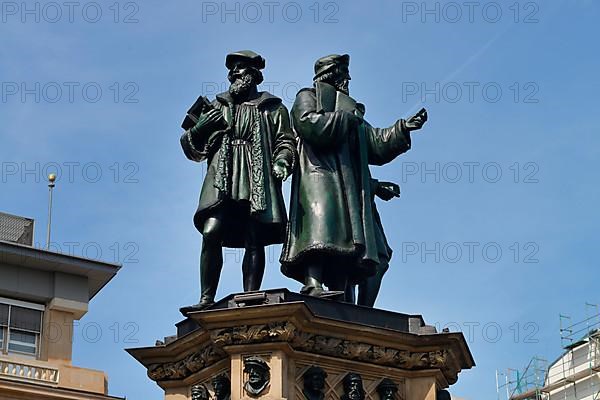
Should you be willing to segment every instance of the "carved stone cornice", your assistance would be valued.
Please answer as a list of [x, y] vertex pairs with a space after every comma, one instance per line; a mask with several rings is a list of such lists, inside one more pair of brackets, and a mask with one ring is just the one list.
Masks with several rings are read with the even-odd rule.
[[210, 333], [213, 343], [218, 346], [272, 342], [287, 342], [294, 338], [298, 332], [296, 326], [290, 322], [272, 322], [272, 323], [252, 325], [246, 325], [212, 330]]
[[253, 349], [278, 348], [283, 344], [288, 350], [306, 355], [315, 355], [361, 363], [366, 366], [392, 368], [409, 373], [421, 374], [430, 369], [442, 374], [445, 383], [454, 384], [461, 370], [473, 368], [474, 362], [463, 335], [459, 333], [442, 333], [401, 330], [392, 327], [394, 318], [407, 319], [405, 315], [386, 312], [375, 320], [381, 324], [353, 321], [352, 306], [345, 312], [323, 309], [330, 304], [318, 304], [311, 310], [310, 300], [267, 305], [225, 308], [190, 313], [188, 318], [196, 323], [200, 328], [163, 345], [128, 350], [139, 362], [146, 366], [149, 378], [161, 384], [174, 384], [210, 367], [243, 349], [243, 353], [252, 353]]
[[287, 342], [296, 350], [352, 360], [405, 369], [416, 369], [445, 368], [448, 354], [448, 350], [442, 350], [415, 352], [363, 342], [349, 340], [332, 336], [299, 331], [293, 323], [287, 321], [264, 324], [239, 326], [211, 331], [211, 339], [217, 346], [238, 345], [245, 345], [270, 342]]
[[199, 350], [190, 354], [181, 360], [173, 362], [159, 363], [149, 365], [147, 374], [149, 378], [155, 381], [176, 380], [183, 379], [225, 358], [227, 355], [222, 348], [211, 344]]

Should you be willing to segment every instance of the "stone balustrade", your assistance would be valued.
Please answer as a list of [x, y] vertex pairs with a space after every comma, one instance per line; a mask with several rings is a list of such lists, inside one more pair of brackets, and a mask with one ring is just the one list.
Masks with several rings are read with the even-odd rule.
[[45, 367], [33, 365], [33, 364], [20, 361], [10, 360], [0, 360], [0, 378], [7, 378], [31, 382], [56, 385], [59, 381], [59, 370], [55, 368]]

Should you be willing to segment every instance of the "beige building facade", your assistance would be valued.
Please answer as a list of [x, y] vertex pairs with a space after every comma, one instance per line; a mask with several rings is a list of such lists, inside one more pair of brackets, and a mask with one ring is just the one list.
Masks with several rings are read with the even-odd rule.
[[87, 313], [90, 300], [115, 276], [121, 266], [37, 249], [25, 241], [11, 239], [24, 236], [4, 235], [0, 240], [0, 400], [33, 399], [39, 400], [54, 399], [118, 399], [108, 395], [108, 379], [104, 372], [72, 365], [73, 324]]

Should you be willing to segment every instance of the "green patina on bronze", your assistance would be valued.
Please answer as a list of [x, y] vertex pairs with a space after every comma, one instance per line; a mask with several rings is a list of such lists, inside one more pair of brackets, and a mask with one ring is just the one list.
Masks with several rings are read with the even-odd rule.
[[[411, 148], [410, 132], [421, 128], [428, 116], [424, 109], [407, 120], [400, 119], [389, 128], [375, 128], [364, 119], [365, 107], [349, 96], [348, 85], [351, 78], [348, 69], [349, 59], [348, 55], [329, 55], [315, 62], [315, 85], [298, 93], [291, 112], [292, 124], [298, 138], [298, 167], [293, 176], [290, 206], [290, 221], [281, 259], [283, 274], [304, 284], [303, 293], [322, 296], [324, 282], [330, 290], [346, 291], [346, 301], [354, 301], [348, 288], [375, 274], [378, 266], [387, 263], [391, 254], [372, 198], [381, 190], [371, 177], [369, 165], [385, 165]], [[392, 184], [384, 183], [389, 190]]]

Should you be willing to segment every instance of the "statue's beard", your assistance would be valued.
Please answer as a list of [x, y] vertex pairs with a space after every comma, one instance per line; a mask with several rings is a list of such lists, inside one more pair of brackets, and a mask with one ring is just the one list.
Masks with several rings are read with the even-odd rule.
[[363, 398], [362, 393], [358, 390], [351, 390], [348, 394], [348, 399], [353, 400], [363, 400]]
[[342, 92], [347, 95], [349, 95], [349, 80], [347, 79], [341, 79], [335, 82], [335, 86], [337, 90]]
[[231, 84], [229, 88], [229, 92], [233, 98], [241, 98], [246, 96], [250, 93], [252, 88], [255, 87], [254, 80], [250, 74], [247, 74], [241, 77], [237, 77]]

